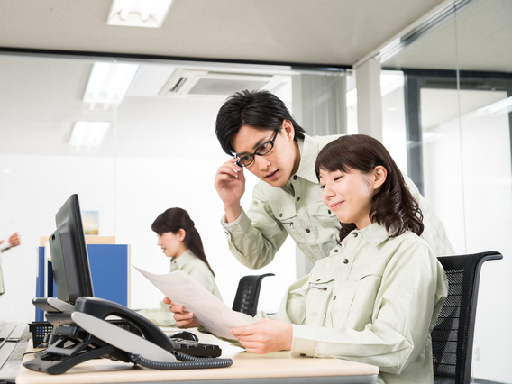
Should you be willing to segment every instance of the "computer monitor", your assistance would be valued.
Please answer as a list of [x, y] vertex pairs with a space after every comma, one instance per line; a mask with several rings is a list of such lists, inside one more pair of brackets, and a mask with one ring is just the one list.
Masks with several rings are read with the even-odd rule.
[[74, 194], [65, 202], [56, 215], [56, 222], [57, 230], [51, 235], [49, 240], [53, 275], [55, 282], [57, 294], [57, 298], [73, 305], [78, 297], [94, 297], [94, 292], [87, 252], [87, 248], [78, 199], [78, 195]]

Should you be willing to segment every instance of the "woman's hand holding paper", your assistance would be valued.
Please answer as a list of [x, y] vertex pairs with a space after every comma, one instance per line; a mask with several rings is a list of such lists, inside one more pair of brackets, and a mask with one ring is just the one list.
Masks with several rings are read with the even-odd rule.
[[163, 300], [164, 304], [170, 305], [169, 309], [174, 315], [174, 319], [176, 320], [176, 324], [178, 328], [190, 328], [197, 327], [201, 325], [194, 319], [194, 314], [191, 312], [185, 312], [183, 306], [177, 305], [173, 303], [167, 296]]
[[281, 351], [286, 350], [291, 350], [293, 334], [293, 328], [291, 324], [275, 320], [263, 319], [256, 323], [246, 326], [232, 328], [231, 332], [235, 338], [237, 338], [247, 352], [258, 353], [264, 353]]

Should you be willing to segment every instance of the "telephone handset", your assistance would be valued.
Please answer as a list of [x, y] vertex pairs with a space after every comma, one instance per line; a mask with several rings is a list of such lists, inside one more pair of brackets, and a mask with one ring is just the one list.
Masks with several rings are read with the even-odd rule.
[[[222, 351], [217, 345], [196, 343], [187, 340], [171, 339], [147, 319], [123, 306], [107, 300], [93, 297], [77, 298], [74, 306], [54, 298], [35, 298], [33, 304], [46, 311], [46, 317], [54, 327], [53, 339], [57, 339], [44, 351], [36, 352], [33, 360], [25, 362], [24, 366], [29, 369], [46, 372], [50, 374], [61, 374], [81, 362], [96, 358], [103, 357], [118, 361], [132, 362], [151, 369], [199, 369], [228, 367], [233, 363], [231, 359], [218, 359]], [[115, 325], [105, 319], [109, 316], [117, 316], [123, 319], [132, 331], [125, 330], [125, 326]], [[193, 356], [183, 353], [183, 351], [192, 352]]]

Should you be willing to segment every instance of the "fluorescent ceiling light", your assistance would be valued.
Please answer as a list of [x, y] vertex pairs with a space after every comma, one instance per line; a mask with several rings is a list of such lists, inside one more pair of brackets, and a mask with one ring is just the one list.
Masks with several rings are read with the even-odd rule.
[[169, 11], [172, 0], [114, 0], [107, 19], [107, 24], [114, 25], [157, 28], [161, 26]]
[[512, 113], [512, 95], [510, 97], [474, 110], [476, 111], [470, 112], [465, 114], [460, 117], [456, 117], [452, 119], [445, 122], [438, 124], [441, 126], [449, 126], [453, 124], [459, 124], [461, 119], [463, 124], [468, 123], [475, 120], [494, 115], [500, 115]]
[[95, 62], [89, 77], [87, 87], [83, 99], [86, 103], [90, 103], [93, 107], [97, 103], [103, 104], [107, 107], [112, 104], [120, 104], [128, 88], [132, 82], [140, 65], [120, 63]]
[[69, 144], [77, 147], [84, 146], [88, 148], [101, 144], [110, 125], [110, 122], [90, 122], [80, 121], [75, 123], [74, 127], [69, 140]]
[[[512, 113], [512, 96], [501, 100], [492, 104], [487, 105], [467, 114], [463, 115], [462, 118], [463, 123], [465, 123], [491, 115], [500, 115]], [[449, 122], [457, 121], [457, 117]]]
[[419, 39], [432, 29], [444, 23], [452, 18], [454, 14], [458, 13], [475, 0], [444, 0], [430, 12], [425, 14], [417, 20], [407, 25], [408, 26], [377, 49], [372, 51], [353, 64], [353, 68], [357, 68], [370, 59], [374, 58], [379, 60], [381, 64], [385, 63], [404, 50], [410, 44]]
[[511, 96], [507, 98], [499, 101], [495, 103], [479, 108], [475, 113], [479, 115], [486, 114], [495, 114], [493, 113], [506, 114], [512, 112], [512, 96]]

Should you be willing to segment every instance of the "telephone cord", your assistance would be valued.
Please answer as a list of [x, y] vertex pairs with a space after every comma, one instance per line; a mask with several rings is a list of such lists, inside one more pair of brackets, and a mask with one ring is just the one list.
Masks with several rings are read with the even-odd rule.
[[205, 358], [201, 358], [190, 356], [180, 352], [172, 352], [179, 361], [175, 362], [161, 362], [149, 360], [144, 358], [138, 354], [129, 354], [130, 359], [136, 364], [138, 364], [146, 368], [157, 370], [176, 370], [199, 369], [204, 369], [223, 368], [231, 366], [233, 363], [233, 359]]

